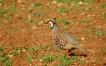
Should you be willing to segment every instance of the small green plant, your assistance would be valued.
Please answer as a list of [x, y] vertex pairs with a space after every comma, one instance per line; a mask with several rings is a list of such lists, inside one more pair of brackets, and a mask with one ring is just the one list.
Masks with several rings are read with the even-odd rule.
[[94, 4], [94, 1], [92, 0], [82, 0], [82, 1], [90, 4]]
[[19, 55], [21, 52], [20, 48], [16, 47], [14, 47], [14, 51], [11, 53], [15, 56], [16, 55]]
[[74, 20], [71, 20], [67, 23], [71, 24], [74, 24]]
[[46, 44], [42, 45], [46, 48], [48, 49], [46, 50], [51, 50], [51, 46], [50, 48], [49, 44]]
[[105, 18], [106, 18], [106, 13], [105, 13], [101, 11], [100, 10], [100, 15]]
[[16, 9], [15, 4], [13, 4], [9, 9], [9, 11], [13, 12], [17, 12], [17, 7]]
[[26, 24], [33, 24], [31, 23], [36, 24], [40, 22], [41, 21], [33, 18], [29, 19], [27, 16], [25, 19], [26, 20]]
[[39, 11], [35, 13], [34, 12], [34, 16], [38, 16], [39, 17], [43, 12], [44, 11]]
[[3, 66], [12, 66], [12, 63], [10, 58], [7, 52], [6, 54], [4, 51], [6, 49], [2, 46], [0, 46], [0, 65]]
[[104, 54], [106, 54], [106, 47], [101, 47], [100, 52]]
[[47, 55], [41, 56], [38, 56], [38, 58], [43, 60], [43, 62], [47, 62], [45, 63], [51, 62], [56, 59], [55, 55], [51, 54]]
[[0, 57], [3, 57], [5, 55], [4, 51], [4, 47], [0, 46]]
[[68, 12], [70, 9], [67, 5], [67, 7], [65, 6], [59, 6], [57, 9], [56, 7], [56, 11], [61, 14], [64, 13]]
[[59, 13], [63, 13], [64, 8], [65, 7], [61, 6], [57, 8], [57, 12]]
[[100, 29], [96, 29], [95, 31], [95, 35], [100, 36], [104, 35], [106, 32], [106, 31]]
[[104, 17], [106, 18], [106, 13], [104, 13], [103, 16]]
[[104, 8], [106, 8], [106, 4], [104, 4], [100, 5]]
[[6, 66], [12, 66], [12, 63], [8, 55], [5, 56], [0, 58], [0, 63], [4, 63], [1, 65]]
[[43, 47], [48, 48], [49, 46], [49, 44], [43, 44]]
[[87, 9], [91, 9], [91, 7], [89, 6], [83, 6], [81, 7], [83, 12], [84, 11]]
[[64, 54], [57, 53], [57, 55], [56, 53], [57, 57], [59, 56], [61, 58], [56, 58], [60, 61], [60, 62], [59, 66], [72, 66], [70, 65], [74, 63], [74, 61], [79, 61], [77, 62], [82, 63], [84, 61], [82, 59], [76, 56], [71, 56], [73, 57], [69, 58]]
[[68, 22], [67, 18], [63, 18], [59, 21], [62, 23], [65, 24], [69, 23]]
[[40, 7], [38, 8], [43, 7], [41, 3], [40, 4], [40, 0], [39, 2], [35, 2], [31, 4], [30, 5], [28, 9], [28, 13], [34, 12], [33, 11], [35, 7]]
[[1, 53], [4, 49], [1, 45], [0, 47], [0, 51]]
[[67, 3], [71, 2], [73, 0], [55, 0], [56, 2]]
[[100, 36], [104, 36], [102, 35], [106, 34], [106, 31], [99, 28], [94, 28], [93, 26], [92, 31], [93, 32], [92, 35]]
[[96, 59], [96, 60], [94, 61], [98, 63], [102, 61], [100, 59]]
[[67, 30], [69, 28], [66, 26], [62, 26], [61, 29], [63, 30]]
[[77, 7], [79, 5], [78, 2], [74, 1], [72, 2], [72, 6]]
[[24, 1], [24, 4], [27, 5], [28, 5], [29, 2], [28, 1]]
[[1, 16], [8, 13], [8, 9], [4, 7], [5, 8], [0, 8], [0, 16]]
[[9, 21], [13, 19], [9, 16], [7, 16], [6, 15], [5, 20]]
[[59, 55], [61, 56], [61, 59], [59, 59], [61, 63], [60, 62], [60, 66], [65, 66], [69, 65], [75, 61], [70, 59], [64, 54]]
[[31, 5], [29, 6], [28, 11], [29, 13], [32, 12], [35, 6], [35, 3], [31, 3], [33, 4], [29, 4]]
[[4, 0], [0, 0], [0, 3], [4, 2], [2, 1]]
[[40, 2], [36, 2], [38, 3], [35, 3], [35, 7], [42, 7], [42, 4]]
[[26, 46], [22, 48], [23, 50], [30, 51], [39, 51], [41, 49], [40, 46], [34, 47], [26, 47]]
[[33, 60], [33, 56], [31, 55], [29, 55], [26, 57], [28, 62], [32, 62]]
[[86, 23], [91, 22], [91, 20], [89, 19], [84, 19], [79, 22]]
[[79, 63], [83, 63], [84, 62], [80, 57], [76, 57], [78, 58], [76, 59]]

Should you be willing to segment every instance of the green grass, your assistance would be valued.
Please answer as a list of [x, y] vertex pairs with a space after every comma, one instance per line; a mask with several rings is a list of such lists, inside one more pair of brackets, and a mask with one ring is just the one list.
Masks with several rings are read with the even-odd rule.
[[14, 47], [14, 52], [13, 50], [12, 55], [16, 56], [17, 55], [21, 54], [21, 52], [20, 48], [16, 47]]
[[34, 19], [29, 19], [31, 20], [27, 19], [26, 24], [37, 23], [37, 21], [36, 23]]
[[31, 3], [28, 9], [28, 10], [27, 14], [28, 13], [34, 12], [33, 11], [36, 7], [40, 8], [43, 7], [41, 3], [40, 2], [40, 1], [36, 2]]
[[104, 12], [103, 17], [106, 18], [106, 13], [105, 14]]
[[0, 46], [0, 57], [4, 56], [6, 54], [2, 51], [4, 51], [4, 47]]
[[0, 3], [3, 3], [3, 0], [0, 0]]
[[95, 62], [98, 63], [102, 61], [100, 59], [96, 59]]
[[74, 20], [71, 20], [67, 23], [71, 24], [74, 24]]
[[36, 17], [36, 16], [39, 17], [43, 14], [43, 10], [41, 11], [42, 10], [38, 11], [32, 14]]
[[18, 11], [14, 3], [9, 9], [9, 11], [13, 12], [17, 12]]
[[105, 18], [106, 18], [106, 13], [101, 11], [99, 12], [102, 17]]
[[43, 44], [44, 49], [45, 47], [49, 52], [51, 49], [51, 48], [49, 44]]
[[99, 28], [92, 28], [92, 33], [93, 31], [92, 35], [101, 36], [105, 35], [106, 34], [106, 30], [103, 30]]
[[31, 55], [27, 55], [29, 56], [26, 56], [28, 62], [32, 62], [33, 60], [33, 56]]
[[63, 30], [67, 30], [69, 28], [66, 26], [62, 26], [61, 29]]
[[106, 54], [106, 47], [105, 46], [100, 48], [100, 53], [102, 54]]
[[101, 36], [105, 34], [106, 32], [105, 30], [97, 29], [95, 31], [95, 35], [97, 36]]
[[71, 2], [73, 0], [55, 0], [56, 2], [67, 3]]
[[3, 14], [7, 14], [8, 10], [8, 8], [4, 8], [6, 7], [2, 8], [4, 7], [0, 7], [0, 16], [5, 15]]
[[88, 9], [91, 9], [91, 6], [86, 6], [88, 5], [84, 6], [81, 7], [82, 11], [84, 11]]
[[57, 60], [59, 60], [60, 64], [57, 65], [60, 66], [70, 66], [71, 65], [76, 61], [80, 63], [81, 63], [85, 62], [80, 58], [76, 56], [71, 56], [73, 57], [69, 58], [64, 54], [57, 53], [56, 56], [57, 58], [58, 56]]
[[72, 3], [72, 7], [76, 7], [79, 6], [78, 2], [74, 1]]
[[33, 54], [29, 54], [26, 56], [25, 57], [29, 63], [33, 61], [33, 60], [37, 58], [37, 56]]
[[63, 18], [58, 22], [64, 23], [62, 24], [67, 24], [68, 22], [67, 18]]
[[56, 59], [55, 55], [51, 54], [46, 54], [48, 55], [44, 55], [38, 56], [38, 60], [39, 59], [43, 60], [41, 61], [46, 63], [51, 62]]
[[65, 54], [61, 54], [61, 59], [59, 59], [60, 63], [61, 61], [60, 66], [66, 66], [71, 64], [75, 61], [68, 58], [67, 57]]
[[94, 1], [92, 0], [80, 0], [86, 3], [93, 4], [94, 4]]
[[36, 46], [28, 47], [25, 46], [21, 48], [24, 50], [29, 51], [40, 51], [41, 47], [39, 46], [38, 46], [34, 47]]
[[28, 13], [30, 13], [34, 10], [35, 6], [35, 3], [31, 3], [28, 9]]
[[[12, 66], [12, 62], [13, 63], [10, 58], [10, 54], [11, 55], [15, 56], [20, 54], [24, 51], [22, 50], [31, 51], [27, 53], [30, 53], [32, 51], [39, 51], [40, 50], [40, 46], [34, 47], [19, 47], [21, 48], [15, 47], [14, 46], [13, 51], [5, 52], [7, 53], [4, 52], [5, 48], [2, 46], [0, 46], [0, 65], [5, 66]], [[34, 58], [35, 60], [36, 56], [34, 55], [27, 55], [26, 58], [28, 62], [32, 62]], [[48, 61], [52, 60], [51, 56], [48, 57], [50, 57], [49, 60], [46, 61]]]
[[12, 19], [13, 14], [16, 12], [18, 12], [18, 10], [15, 5], [14, 3], [12, 6], [8, 8], [4, 5], [5, 6], [0, 7], [0, 15], [1, 19], [0, 23], [4, 23], [6, 21], [11, 21]]
[[2, 46], [0, 46], [0, 66], [2, 65], [3, 66], [12, 66], [12, 62], [8, 54], [7, 52], [6, 54], [4, 50], [6, 49]]
[[60, 14], [68, 12], [70, 9], [70, 7], [66, 6], [58, 6], [60, 7], [56, 8], [56, 11]]
[[57, 2], [66, 3], [73, 2], [77, 2], [77, 3], [81, 1], [87, 3], [93, 4], [95, 2], [92, 0], [54, 0]]
[[[11, 28], [9, 26], [8, 27], [5, 27], [9, 29], [7, 31], [8, 33], [14, 32], [14, 33], [17, 33], [22, 31], [22, 29], [17, 27], [17, 26], [14, 25], [14, 26], [11, 26]], [[11, 28], [13, 28], [11, 29]]]
[[36, 4], [35, 2], [35, 7], [42, 7], [43, 6], [41, 2], [39, 0]]
[[106, 4], [104, 4], [100, 5], [104, 8], [106, 8]]
[[36, 24], [40, 22], [40, 20], [33, 18], [29, 19], [28, 17], [23, 18], [26, 20], [26, 24], [33, 24], [31, 23]]
[[12, 66], [12, 63], [8, 55], [5, 56], [0, 58], [0, 64], [3, 66]]
[[89, 19], [84, 19], [79, 22], [83, 23], [87, 23], [92, 21]]

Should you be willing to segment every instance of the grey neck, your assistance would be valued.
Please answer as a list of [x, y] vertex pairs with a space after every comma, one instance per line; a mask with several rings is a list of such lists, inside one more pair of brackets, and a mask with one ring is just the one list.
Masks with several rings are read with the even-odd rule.
[[52, 28], [52, 32], [55, 32], [57, 30], [58, 26], [56, 23], [54, 23]]

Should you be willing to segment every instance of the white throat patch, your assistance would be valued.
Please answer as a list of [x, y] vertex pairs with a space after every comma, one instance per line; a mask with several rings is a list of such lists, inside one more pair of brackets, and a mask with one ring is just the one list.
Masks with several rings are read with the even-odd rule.
[[53, 22], [50, 21], [49, 23], [52, 28], [53, 26]]

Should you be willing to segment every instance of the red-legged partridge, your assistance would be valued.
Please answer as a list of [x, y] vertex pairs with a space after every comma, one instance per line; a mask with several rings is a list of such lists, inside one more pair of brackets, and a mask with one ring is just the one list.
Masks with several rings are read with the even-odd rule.
[[81, 46], [77, 40], [77, 39], [67, 32], [64, 31], [58, 28], [58, 26], [55, 21], [56, 20], [50, 19], [48, 19], [46, 23], [49, 23], [51, 26], [52, 30], [52, 34], [53, 40], [57, 47], [58, 46], [60, 48], [68, 50], [70, 50], [74, 48], [79, 49], [84, 52], [85, 52], [83, 48]]

